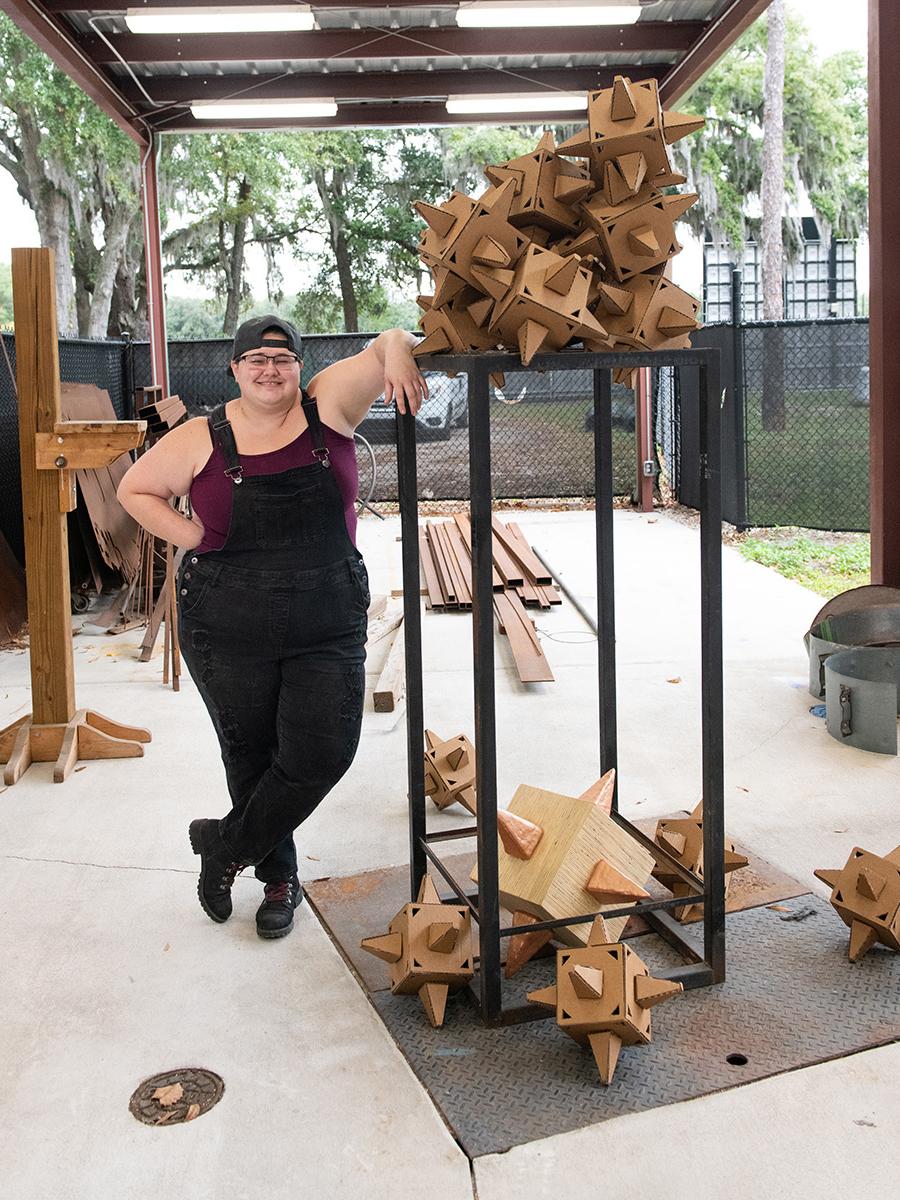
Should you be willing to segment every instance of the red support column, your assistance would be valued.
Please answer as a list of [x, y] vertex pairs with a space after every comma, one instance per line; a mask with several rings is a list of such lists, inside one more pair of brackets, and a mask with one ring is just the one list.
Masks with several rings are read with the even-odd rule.
[[900, 267], [900, 90], [897, 86], [897, 63], [900, 58], [900, 7], [895, 0], [869, 0], [869, 198], [870, 280], [870, 516], [872, 564], [871, 582], [900, 587], [900, 514], [896, 495], [900, 471]]
[[168, 362], [164, 288], [161, 247], [157, 167], [159, 144], [158, 135], [153, 135], [141, 162], [141, 190], [147, 288], [147, 301], [150, 335], [153, 384], [163, 386], [165, 396], [169, 394]]
[[640, 368], [637, 372], [635, 395], [636, 472], [636, 495], [638, 504], [642, 512], [649, 512], [653, 510], [654, 475], [645, 474], [645, 464], [654, 461], [653, 448], [651, 372], [648, 368]]

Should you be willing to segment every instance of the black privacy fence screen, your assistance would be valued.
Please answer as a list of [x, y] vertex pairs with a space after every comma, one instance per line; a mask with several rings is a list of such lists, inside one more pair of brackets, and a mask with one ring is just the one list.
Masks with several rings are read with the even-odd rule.
[[[868, 325], [864, 319], [830, 319], [819, 321], [710, 325], [694, 334], [694, 346], [718, 346], [722, 355], [723, 403], [723, 498], [725, 519], [739, 526], [794, 525], [820, 529], [864, 530], [868, 528]], [[504, 388], [491, 396], [493, 491], [496, 498], [589, 498], [593, 488], [592, 382], [589, 371], [508, 373]], [[430, 395], [418, 418], [419, 495], [423, 499], [468, 500], [468, 443], [465, 377], [429, 377]], [[661, 465], [677, 501], [696, 508], [699, 494], [697, 370], [664, 368], [654, 372], [654, 431]], [[92, 383], [108, 392], [118, 417], [132, 417], [134, 389], [152, 383], [149, 345], [144, 342], [61, 339], [59, 345], [61, 379], [69, 382]], [[238, 394], [228, 364], [231, 341], [219, 339], [169, 343], [170, 391], [180, 396], [192, 416], [206, 413]], [[15, 370], [15, 335], [2, 334], [7, 355], [0, 356], [0, 529], [21, 561], [23, 552], [16, 399], [7, 357]], [[375, 504], [397, 500], [395, 428], [392, 411], [377, 403], [360, 428], [361, 493]], [[615, 493], [625, 496], [635, 490], [635, 421], [633, 393], [613, 387], [613, 454]], [[304, 339], [304, 384], [320, 369], [364, 349], [374, 334], [313, 335]]]

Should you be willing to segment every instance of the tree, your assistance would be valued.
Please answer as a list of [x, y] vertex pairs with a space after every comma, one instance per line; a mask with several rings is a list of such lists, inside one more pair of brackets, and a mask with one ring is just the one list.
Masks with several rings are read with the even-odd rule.
[[13, 322], [13, 303], [11, 273], [11, 265], [6, 263], [0, 263], [0, 329], [7, 329], [11, 327]]
[[[762, 268], [763, 316], [765, 320], [780, 321], [783, 316], [783, 273], [784, 251], [782, 225], [785, 206], [784, 145], [785, 0], [773, 0], [767, 11], [767, 41], [764, 74], [762, 174], [761, 264]], [[762, 408], [763, 429], [783, 431], [785, 424], [784, 381], [784, 349], [783, 330], [779, 327], [767, 331], [764, 341]]]
[[[821, 229], [828, 235], [856, 239], [867, 225], [867, 99], [865, 63], [860, 55], [849, 50], [820, 61], [803, 22], [788, 10], [785, 28], [784, 85], [784, 172], [786, 195], [796, 203], [804, 188]], [[759, 219], [753, 208], [762, 191], [764, 88], [767, 30], [765, 18], [754, 23], [678, 107], [706, 117], [705, 129], [673, 146], [674, 157], [701, 198], [685, 218], [700, 237], [706, 231], [740, 251], [748, 237], [759, 235]], [[786, 255], [794, 256], [801, 245], [800, 218], [794, 211], [783, 213], [783, 235]]]
[[14, 177], [19, 194], [34, 211], [43, 244], [55, 250], [58, 322], [60, 333], [96, 337], [106, 336], [113, 290], [128, 243], [139, 223], [137, 147], [4, 15], [0, 14], [0, 165]]

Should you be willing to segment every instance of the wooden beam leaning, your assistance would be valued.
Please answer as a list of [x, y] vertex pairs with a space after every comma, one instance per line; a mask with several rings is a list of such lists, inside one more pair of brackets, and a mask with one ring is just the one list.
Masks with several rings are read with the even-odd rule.
[[[139, 444], [146, 424], [140, 422], [62, 422], [61, 412], [53, 251], [46, 249], [13, 249], [12, 258], [14, 313], [16, 333], [18, 406], [33, 713], [0, 731], [0, 762], [5, 762], [4, 783], [11, 787], [33, 761], [56, 761], [54, 782], [63, 782], [79, 758], [139, 756], [150, 732], [126, 726], [86, 710], [76, 711], [71, 626], [71, 608], [66, 514], [73, 469], [110, 463], [128, 447]], [[119, 437], [108, 427], [126, 426]]]

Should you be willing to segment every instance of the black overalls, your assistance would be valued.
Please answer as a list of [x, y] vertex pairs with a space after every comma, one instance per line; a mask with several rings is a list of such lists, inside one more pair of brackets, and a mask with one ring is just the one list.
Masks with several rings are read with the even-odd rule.
[[178, 582], [182, 652], [217, 731], [233, 808], [219, 825], [224, 843], [236, 862], [255, 865], [257, 878], [271, 883], [297, 877], [297, 856], [291, 832], [308, 817], [351, 765], [359, 742], [365, 681], [365, 648], [369, 595], [366, 569], [347, 532], [342, 497], [331, 466], [316, 402], [301, 396], [313, 440], [316, 463], [269, 475], [243, 476], [232, 429], [222, 405], [209, 418], [211, 437], [222, 449], [234, 485], [232, 515], [226, 542], [221, 551], [185, 555]]

